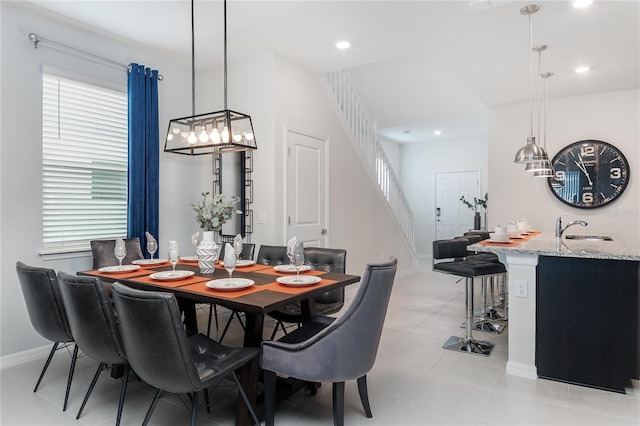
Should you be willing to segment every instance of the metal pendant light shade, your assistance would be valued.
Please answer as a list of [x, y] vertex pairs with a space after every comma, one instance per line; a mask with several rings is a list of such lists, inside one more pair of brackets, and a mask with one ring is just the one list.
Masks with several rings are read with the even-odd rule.
[[530, 47], [529, 52], [529, 69], [530, 91], [529, 101], [530, 107], [530, 135], [527, 139], [526, 145], [519, 149], [515, 155], [514, 162], [520, 164], [525, 164], [533, 162], [539, 162], [545, 160], [549, 160], [545, 150], [538, 145], [537, 146], [535, 138], [533, 135], [533, 52], [531, 15], [537, 12], [541, 8], [537, 5], [529, 5], [520, 9], [520, 14], [529, 16], [529, 43]]
[[167, 132], [164, 151], [172, 153], [192, 156], [196, 155], [217, 154], [229, 152], [239, 152], [257, 149], [251, 116], [227, 109], [227, 27], [226, 0], [224, 2], [224, 109], [219, 111], [195, 115], [195, 59], [194, 26], [194, 0], [191, 0], [191, 11], [192, 69], [192, 115], [170, 120]]

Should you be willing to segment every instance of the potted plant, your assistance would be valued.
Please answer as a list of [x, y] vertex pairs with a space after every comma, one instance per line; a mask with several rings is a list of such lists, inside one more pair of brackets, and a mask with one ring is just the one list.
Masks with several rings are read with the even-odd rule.
[[227, 202], [225, 194], [216, 194], [209, 200], [210, 192], [202, 192], [202, 201], [191, 205], [196, 214], [196, 220], [202, 230], [202, 239], [196, 250], [198, 257], [199, 266], [202, 273], [213, 273], [215, 270], [215, 261], [217, 260], [220, 250], [214, 241], [214, 232], [220, 229], [223, 224], [232, 217], [233, 214], [242, 214], [242, 211], [236, 209], [235, 206], [241, 199], [233, 194]]
[[[464, 195], [460, 197], [460, 201], [472, 210], [474, 211], [474, 229], [478, 230], [481, 229], [481, 221], [480, 210], [481, 208], [485, 210], [485, 213], [488, 206], [488, 193], [485, 194], [484, 198], [480, 198], [474, 197], [473, 199], [473, 203], [465, 199]], [[486, 226], [486, 219], [485, 224]]]

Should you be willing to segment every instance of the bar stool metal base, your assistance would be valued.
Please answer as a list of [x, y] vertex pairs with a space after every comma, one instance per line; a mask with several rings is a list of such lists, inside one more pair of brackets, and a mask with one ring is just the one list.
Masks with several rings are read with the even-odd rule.
[[468, 353], [481, 356], [489, 356], [494, 346], [494, 343], [486, 341], [481, 341], [470, 338], [470, 339], [463, 337], [455, 336], [451, 336], [445, 343], [443, 346], [444, 349]]
[[[475, 331], [487, 332], [495, 334], [500, 334], [505, 330], [505, 325], [500, 324], [496, 324], [492, 322], [487, 319], [480, 319], [472, 322], [472, 329]], [[461, 328], [466, 328], [466, 321], [461, 324]]]

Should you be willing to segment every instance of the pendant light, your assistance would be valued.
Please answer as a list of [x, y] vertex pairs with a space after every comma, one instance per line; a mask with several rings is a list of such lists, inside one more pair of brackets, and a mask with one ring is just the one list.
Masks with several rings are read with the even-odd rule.
[[530, 94], [529, 98], [530, 110], [530, 134], [525, 145], [519, 149], [515, 156], [514, 162], [520, 164], [524, 164], [532, 162], [541, 161], [548, 158], [545, 150], [536, 144], [535, 138], [533, 135], [533, 41], [532, 20], [530, 16], [539, 11], [540, 6], [535, 4], [526, 6], [520, 9], [520, 14], [529, 16], [529, 66]]
[[196, 115], [195, 110], [195, 54], [194, 31], [194, 0], [191, 0], [192, 85], [192, 108], [191, 115], [170, 120], [165, 143], [165, 152], [192, 156], [196, 155], [217, 154], [229, 152], [239, 152], [257, 149], [251, 118], [249, 115], [230, 110], [227, 106], [227, 1], [224, 0], [224, 62], [223, 66], [224, 74], [224, 109], [220, 111]]
[[[542, 52], [546, 50], [549, 47], [546, 45], [538, 45], [533, 48], [533, 52], [538, 52], [538, 73], [537, 71], [538, 79], [537, 81], [538, 85], [538, 95], [536, 105], [538, 119], [537, 126], [538, 132], [537, 136], [538, 140], [543, 142], [542, 146], [545, 153], [546, 158], [539, 161], [526, 163], [525, 171], [537, 173], [535, 176], [540, 176], [540, 173], [545, 172], [545, 173], [551, 171], [551, 164], [546, 153], [546, 132], [545, 135], [545, 140], [541, 139], [541, 134], [543, 126], [541, 124], [541, 112], [542, 108], [541, 103], [541, 97], [542, 85], [540, 82], [543, 78], [543, 74], [541, 74], [542, 60]], [[546, 131], [546, 103], [545, 105], [545, 133]], [[545, 98], [546, 96], [546, 86], [545, 88]]]
[[[547, 128], [548, 95], [547, 86], [549, 76], [550, 77], [553, 76], [553, 72], [546, 72], [539, 75], [544, 80], [544, 130], [542, 135], [543, 141], [543, 148], [546, 152]], [[553, 178], [555, 175], [551, 162], [547, 159], [548, 160], [543, 161], [544, 164], [541, 170], [535, 171], [533, 176], [538, 177]]]

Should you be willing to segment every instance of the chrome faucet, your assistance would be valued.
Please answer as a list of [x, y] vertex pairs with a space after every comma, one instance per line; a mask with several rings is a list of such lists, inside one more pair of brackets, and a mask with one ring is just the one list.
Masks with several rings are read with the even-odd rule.
[[563, 215], [562, 215], [557, 218], [556, 223], [556, 228], [555, 235], [557, 238], [561, 238], [565, 230], [571, 226], [578, 224], [584, 226], [588, 226], [587, 222], [580, 220], [575, 220], [570, 222], [564, 226], [562, 224], [562, 216], [565, 216]]

